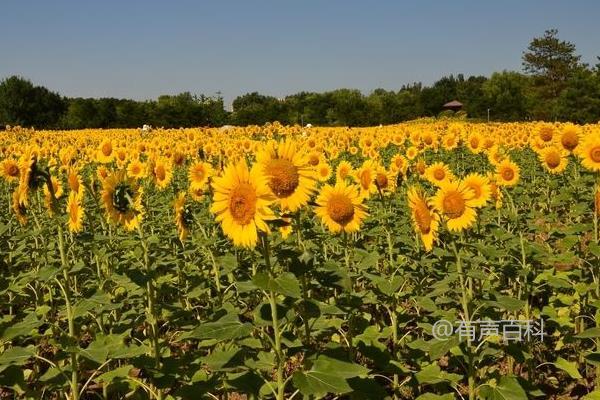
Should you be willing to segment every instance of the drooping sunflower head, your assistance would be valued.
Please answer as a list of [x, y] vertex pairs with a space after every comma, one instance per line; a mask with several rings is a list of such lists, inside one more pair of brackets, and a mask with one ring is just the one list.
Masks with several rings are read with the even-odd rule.
[[216, 215], [216, 221], [221, 223], [222, 230], [233, 242], [235, 246], [254, 247], [258, 240], [258, 231], [267, 233], [271, 232], [266, 221], [276, 218], [269, 207], [275, 199], [268, 185], [268, 180], [262, 173], [262, 168], [256, 163], [249, 172], [247, 162], [243, 159], [225, 167], [222, 175], [214, 178], [212, 184], [214, 191], [213, 201], [210, 211]]
[[316, 185], [316, 178], [314, 169], [309, 163], [308, 157], [304, 151], [297, 146], [296, 142], [292, 139], [287, 139], [286, 141], [278, 143], [272, 142], [267, 143], [263, 149], [257, 155], [257, 161], [262, 173], [267, 179], [268, 186], [275, 197], [282, 210], [294, 212], [303, 206], [308, 203]]
[[510, 159], [506, 158], [496, 166], [496, 184], [503, 186], [513, 186], [517, 184], [519, 180], [520, 176], [520, 169], [518, 165], [512, 161]]
[[142, 190], [133, 179], [129, 178], [122, 169], [110, 175], [102, 181], [103, 188], [101, 193], [102, 201], [102, 205], [106, 212], [107, 218], [110, 222], [122, 225], [129, 231], [137, 228], [143, 218], [142, 195]]
[[77, 169], [73, 167], [69, 167], [67, 171], [67, 183], [70, 190], [78, 195], [83, 195], [84, 189], [83, 180]]
[[424, 245], [426, 251], [431, 251], [434, 243], [437, 238], [437, 234], [439, 227], [439, 215], [434, 211], [430, 201], [427, 198], [419, 187], [413, 186], [408, 189], [408, 201], [411, 212], [411, 217], [415, 231], [421, 239]]
[[377, 192], [377, 187], [375, 181], [376, 173], [378, 166], [374, 160], [368, 159], [363, 162], [361, 166], [354, 171], [353, 177], [355, 181], [359, 186], [361, 196], [365, 198], [365, 199], [370, 197], [370, 195]]
[[344, 181], [338, 181], [335, 186], [325, 185], [321, 190], [316, 200], [317, 206], [315, 209], [316, 214], [332, 233], [347, 232], [354, 232], [359, 230], [363, 220], [368, 215], [366, 207], [362, 204], [363, 198], [359, 192], [359, 188], [355, 185], [349, 185]]
[[473, 199], [474, 195], [472, 190], [467, 187], [461, 182], [453, 181], [446, 183], [439, 188], [433, 200], [434, 207], [444, 218], [447, 222], [447, 226], [450, 231], [461, 231], [470, 227], [476, 220], [476, 213]]
[[16, 188], [14, 192], [13, 191], [11, 206], [14, 213], [18, 221], [22, 225], [27, 225], [27, 206], [28, 202], [27, 198], [22, 198], [22, 192], [20, 188]]

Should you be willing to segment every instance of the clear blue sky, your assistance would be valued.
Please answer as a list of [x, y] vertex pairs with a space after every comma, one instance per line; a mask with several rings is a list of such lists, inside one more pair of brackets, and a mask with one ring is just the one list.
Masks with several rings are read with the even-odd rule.
[[600, 52], [600, 2], [596, 1], [394, 1], [305, 0], [301, 1], [233, 0], [224, 1], [80, 0], [2, 0], [0, 7], [0, 78], [16, 73], [67, 96], [148, 99], [184, 91], [211, 95], [221, 90], [228, 104], [239, 94], [256, 91], [280, 97], [303, 90], [321, 91], [344, 87], [357, 88], [367, 93], [374, 88], [398, 89], [405, 83], [420, 81], [428, 85], [445, 74], [456, 73], [489, 75], [493, 71], [521, 69], [521, 54], [532, 37], [541, 35], [546, 28], [557, 27], [561, 38], [574, 42], [584, 61], [593, 63]]

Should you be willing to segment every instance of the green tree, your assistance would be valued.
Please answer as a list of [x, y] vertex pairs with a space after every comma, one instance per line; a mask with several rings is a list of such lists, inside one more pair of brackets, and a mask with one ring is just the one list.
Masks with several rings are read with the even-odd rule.
[[570, 77], [581, 67], [580, 60], [581, 56], [576, 54], [576, 48], [575, 44], [558, 39], [558, 29], [545, 30], [544, 36], [532, 39], [522, 58], [524, 71], [534, 77], [534, 96], [533, 113], [535, 118], [542, 119], [552, 119], [556, 117], [556, 102], [561, 93], [565, 88]]
[[0, 124], [15, 125], [40, 128], [45, 127], [56, 127], [66, 109], [66, 104], [62, 97], [56, 93], [49, 91], [46, 87], [34, 86], [30, 81], [20, 77], [12, 76], [0, 82]]
[[484, 95], [485, 103], [490, 110], [490, 114], [493, 120], [516, 121], [526, 119], [528, 115], [528, 108], [529, 103], [528, 94], [531, 83], [528, 76], [515, 72], [504, 71], [495, 73], [482, 85], [482, 90]]

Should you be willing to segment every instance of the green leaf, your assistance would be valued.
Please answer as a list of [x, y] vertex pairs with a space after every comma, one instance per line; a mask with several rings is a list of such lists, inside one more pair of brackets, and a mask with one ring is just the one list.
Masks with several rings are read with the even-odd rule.
[[414, 400], [454, 400], [455, 396], [451, 393], [441, 395], [430, 393], [426, 393], [424, 394], [419, 396]]
[[558, 357], [557, 361], [553, 364], [558, 368], [568, 373], [571, 378], [577, 379], [581, 379], [582, 377], [578, 370], [577, 365], [575, 362], [570, 362], [565, 359]]
[[329, 393], [340, 394], [351, 392], [352, 389], [344, 378], [335, 375], [331, 373], [316, 371], [307, 371], [309, 372], [296, 371], [293, 375], [293, 382], [295, 387], [305, 396], [324, 396]]
[[22, 365], [26, 363], [28, 359], [32, 357], [35, 353], [33, 348], [16, 347], [12, 347], [3, 352], [0, 356], [0, 365], [10, 365], [8, 364]]
[[219, 341], [235, 339], [249, 335], [253, 328], [250, 323], [241, 323], [237, 318], [237, 316], [232, 316], [236, 319], [234, 320], [228, 317], [221, 318], [220, 321], [204, 323], [200, 325], [192, 331], [182, 335], [180, 339], [187, 339], [191, 338], [198, 339], [214, 339]]
[[129, 377], [129, 373], [134, 367], [131, 365], [126, 365], [112, 370], [98, 376], [97, 381], [106, 383], [110, 384], [112, 382], [116, 380], [125, 380]]
[[280, 275], [276, 278], [271, 278], [265, 273], [258, 273], [252, 278], [252, 282], [258, 287], [269, 292], [271, 290], [279, 294], [294, 298], [301, 298], [302, 296], [299, 282], [295, 276], [291, 272], [287, 272]]
[[42, 325], [42, 321], [37, 319], [35, 314], [31, 313], [26, 316], [23, 320], [15, 324], [4, 329], [1, 336], [3, 340], [8, 341], [20, 336], [30, 336], [32, 330], [36, 329]]
[[481, 387], [479, 393], [482, 398], [488, 400], [527, 400], [528, 398], [526, 393], [514, 377], [501, 377], [498, 384], [489, 384]]
[[587, 329], [581, 333], [575, 336], [577, 338], [596, 338], [600, 337], [600, 327], [594, 327]]

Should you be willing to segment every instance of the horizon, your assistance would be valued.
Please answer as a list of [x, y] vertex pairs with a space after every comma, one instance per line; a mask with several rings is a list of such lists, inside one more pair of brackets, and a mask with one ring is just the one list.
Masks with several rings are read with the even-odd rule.
[[541, 36], [546, 29], [557, 28], [561, 39], [573, 42], [584, 63], [594, 64], [600, 51], [594, 38], [600, 37], [600, 28], [596, 22], [600, 4], [588, 0], [567, 4], [555, 1], [545, 2], [490, 4], [462, 1], [461, 6], [428, 2], [404, 5], [385, 2], [374, 7], [354, 2], [318, 3], [319, 14], [311, 12], [317, 8], [317, 2], [284, 5], [269, 1], [257, 4], [235, 3], [201, 5], [186, 1], [165, 5], [154, 2], [133, 2], [123, 5], [111, 0], [100, 4], [81, 4], [71, 1], [50, 4], [31, 1], [10, 1], [4, 5], [6, 19], [0, 27], [0, 35], [12, 39], [0, 42], [0, 54], [8, 55], [0, 65], [0, 79], [16, 74], [67, 97], [107, 97], [140, 100], [155, 100], [161, 95], [172, 95], [183, 92], [213, 96], [220, 92], [227, 110], [236, 96], [255, 92], [280, 98], [303, 91], [322, 92], [343, 88], [359, 89], [365, 95], [378, 88], [397, 91], [404, 85], [418, 83], [429, 85], [446, 75], [487, 76], [504, 70], [521, 71], [521, 56], [532, 37]]

